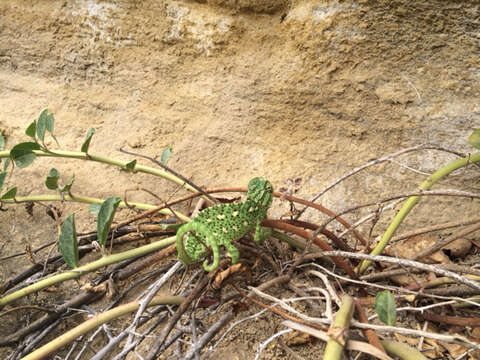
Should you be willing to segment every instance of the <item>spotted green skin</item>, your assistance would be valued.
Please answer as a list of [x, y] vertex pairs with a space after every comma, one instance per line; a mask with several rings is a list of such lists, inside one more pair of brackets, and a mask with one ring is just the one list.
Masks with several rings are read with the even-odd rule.
[[222, 245], [226, 248], [234, 264], [238, 261], [239, 253], [233, 243], [255, 228], [254, 241], [258, 243], [263, 242], [270, 233], [260, 227], [261, 220], [266, 218], [267, 212], [272, 202], [273, 188], [269, 181], [257, 177], [249, 181], [247, 196], [246, 202], [216, 205], [203, 210], [190, 222], [181, 226], [177, 232], [176, 243], [178, 258], [181, 262], [187, 265], [200, 261], [208, 252], [204, 245], [208, 246], [213, 251], [213, 263], [208, 266], [208, 260], [204, 260], [203, 267], [206, 271], [212, 271], [218, 267], [220, 255], [218, 248]]

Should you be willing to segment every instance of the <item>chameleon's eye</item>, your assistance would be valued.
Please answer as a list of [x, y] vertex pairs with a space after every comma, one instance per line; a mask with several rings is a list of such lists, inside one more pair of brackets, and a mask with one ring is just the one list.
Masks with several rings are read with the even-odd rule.
[[265, 182], [263, 178], [259, 177], [257, 177], [250, 180], [248, 186], [249, 191], [251, 191], [260, 188], [263, 184]]

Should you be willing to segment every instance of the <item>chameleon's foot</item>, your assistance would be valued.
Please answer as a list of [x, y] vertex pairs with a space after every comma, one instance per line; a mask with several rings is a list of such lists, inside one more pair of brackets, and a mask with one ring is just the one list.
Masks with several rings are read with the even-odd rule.
[[254, 240], [256, 243], [261, 244], [272, 234], [272, 230], [269, 228], [259, 228], [259, 229], [255, 231]]
[[239, 252], [238, 250], [233, 244], [229, 243], [225, 243], [224, 245], [228, 252], [228, 254], [231, 259], [231, 261], [232, 265], [237, 263], [239, 259]]

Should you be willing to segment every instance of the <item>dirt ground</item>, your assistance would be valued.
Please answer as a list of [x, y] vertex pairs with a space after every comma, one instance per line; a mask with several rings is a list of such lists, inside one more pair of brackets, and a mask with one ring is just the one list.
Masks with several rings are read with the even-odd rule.
[[[297, 196], [308, 199], [348, 171], [371, 160], [411, 146], [429, 143], [467, 154], [471, 149], [466, 141], [473, 128], [480, 127], [480, 3], [472, 1], [247, 1], [80, 0], [70, 1], [1, 0], [0, 11], [0, 128], [6, 139], [6, 149], [25, 139], [24, 130], [46, 107], [56, 116], [55, 132], [62, 149], [79, 150], [88, 128], [96, 128], [90, 152], [122, 160], [133, 158], [118, 151], [119, 147], [157, 158], [168, 145], [174, 149], [168, 165], [197, 184], [210, 188], [222, 186], [245, 186], [253, 176], [265, 176], [279, 189], [295, 177], [301, 179]], [[165, 180], [142, 174], [127, 174], [106, 166], [70, 160], [42, 158], [26, 169], [16, 169], [9, 182], [17, 186], [19, 196], [47, 193], [43, 180], [52, 166], [58, 169], [65, 181], [75, 173], [74, 193], [95, 197], [122, 196], [127, 189], [145, 188], [165, 199], [177, 188]], [[428, 174], [455, 158], [454, 154], [428, 149], [399, 158], [400, 164], [423, 171], [413, 172], [392, 162], [371, 168], [335, 186], [318, 201], [336, 212], [349, 206], [416, 189]], [[30, 218], [23, 206], [8, 207], [9, 211], [0, 213], [1, 258], [56, 239], [56, 226], [39, 206]], [[439, 198], [425, 200], [406, 224], [404, 229], [468, 217], [480, 211], [478, 200]], [[262, 324], [245, 325], [239, 338], [230, 338], [221, 350], [224, 359], [253, 358], [257, 345], [276, 331], [267, 319]], [[456, 173], [439, 187], [478, 191], [478, 176], [472, 169]], [[81, 205], [64, 205], [63, 212], [77, 211], [78, 231], [89, 231], [95, 228], [95, 218]], [[0, 282], [31, 264], [26, 256], [0, 262]], [[143, 191], [128, 193], [136, 201], [158, 204], [158, 200]], [[276, 200], [269, 216], [276, 218], [288, 211], [288, 204]], [[263, 359], [287, 356], [280, 350], [268, 349]], [[320, 216], [309, 211], [304, 218], [318, 223]], [[382, 235], [383, 221], [374, 230], [372, 236]], [[365, 213], [346, 216], [352, 222]]]

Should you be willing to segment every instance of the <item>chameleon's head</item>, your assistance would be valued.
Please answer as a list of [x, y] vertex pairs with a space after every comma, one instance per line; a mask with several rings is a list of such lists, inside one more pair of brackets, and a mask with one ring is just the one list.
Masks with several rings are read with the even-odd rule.
[[272, 202], [273, 190], [272, 184], [267, 180], [260, 177], [257, 177], [250, 180], [248, 185], [248, 189], [247, 198], [255, 202], [265, 208], [268, 208]]

